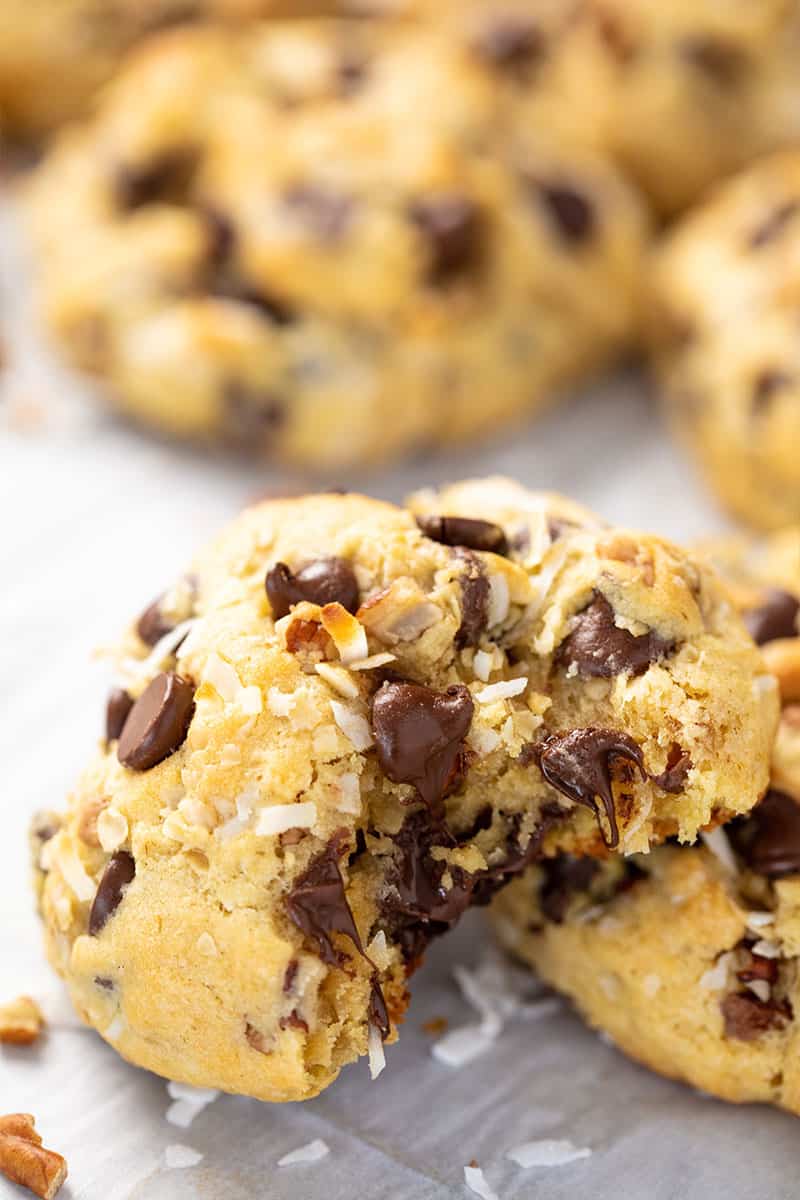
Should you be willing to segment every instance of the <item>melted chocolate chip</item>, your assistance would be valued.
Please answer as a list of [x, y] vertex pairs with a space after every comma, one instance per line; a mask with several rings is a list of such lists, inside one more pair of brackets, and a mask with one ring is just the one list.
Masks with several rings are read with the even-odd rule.
[[476, 551], [507, 555], [509, 547], [505, 533], [501, 527], [493, 523], [479, 519], [455, 516], [421, 515], [416, 517], [417, 525], [426, 537], [447, 546], [465, 548]]
[[231, 445], [242, 450], [256, 452], [269, 446], [286, 420], [286, 407], [282, 400], [272, 393], [255, 391], [237, 382], [230, 382], [223, 391], [222, 434]]
[[194, 149], [180, 148], [165, 152], [149, 163], [134, 167], [122, 167], [118, 170], [114, 183], [115, 198], [120, 208], [131, 211], [152, 203], [187, 204], [197, 164], [197, 154]]
[[110, 859], [103, 874], [90, 911], [88, 930], [90, 936], [97, 936], [115, 912], [123, 898], [124, 892], [135, 876], [135, 860], [128, 851], [117, 851]]
[[579, 858], [565, 853], [553, 859], [544, 859], [540, 866], [542, 877], [539, 892], [539, 901], [542, 912], [546, 919], [555, 924], [562, 924], [570, 902], [575, 893], [586, 891], [599, 869], [599, 864], [592, 858]]
[[587, 197], [573, 187], [563, 183], [528, 180], [528, 185], [532, 193], [545, 209], [559, 235], [567, 242], [577, 246], [587, 241], [593, 235], [595, 224], [595, 214], [593, 206]]
[[681, 57], [690, 64], [700, 70], [717, 84], [723, 86], [731, 86], [739, 80], [747, 64], [746, 58], [739, 47], [710, 37], [695, 37], [682, 40], [678, 47]]
[[[615, 758], [625, 759], [637, 767], [643, 780], [647, 778], [641, 748], [629, 735], [620, 732], [592, 727], [587, 727], [550, 735], [539, 745], [539, 767], [548, 783], [570, 799], [591, 809], [597, 817], [604, 843], [610, 848], [616, 847], [619, 842], [611, 775], [611, 761]], [[599, 816], [598, 798], [602, 801], [608, 825], [608, 836]]]
[[157, 675], [134, 704], [122, 730], [117, 747], [117, 755], [119, 762], [133, 770], [142, 771], [150, 769], [174, 753], [185, 740], [194, 711], [194, 683], [172, 672]]
[[736, 851], [751, 870], [768, 878], [777, 878], [788, 875], [800, 874], [800, 806], [790, 796], [772, 789], [756, 808], [747, 817], [731, 823], [726, 829]]
[[346, 560], [332, 556], [313, 560], [295, 574], [285, 563], [279, 562], [266, 573], [265, 586], [274, 621], [287, 615], [293, 606], [304, 601], [323, 606], [330, 603], [340, 603], [348, 612], [355, 613], [359, 604], [359, 587], [353, 568]]
[[800, 600], [790, 593], [776, 588], [771, 588], [767, 590], [765, 601], [756, 608], [745, 611], [742, 615], [745, 625], [756, 643], [762, 645], [777, 639], [798, 637], [798, 615], [800, 611]]
[[110, 742], [118, 739], [133, 705], [133, 699], [127, 691], [118, 687], [112, 690], [108, 698], [106, 708], [106, 721], [105, 732], [106, 740]]
[[726, 1037], [748, 1042], [757, 1040], [771, 1030], [783, 1028], [791, 1015], [787, 1007], [771, 1001], [763, 1002], [750, 993], [735, 993], [724, 997], [720, 1005], [724, 1020], [724, 1031]]
[[363, 954], [362, 943], [346, 896], [344, 884], [338, 864], [339, 850], [339, 838], [333, 838], [325, 850], [314, 859], [306, 871], [296, 881], [286, 901], [287, 910], [292, 921], [316, 945], [320, 958], [330, 966], [340, 966], [347, 961], [347, 956], [335, 948], [332, 939], [334, 933], [345, 935], [350, 939], [359, 954]]
[[157, 642], [174, 628], [174, 623], [164, 616], [160, 606], [163, 597], [159, 596], [142, 613], [136, 622], [136, 631], [140, 639], [148, 646], [155, 646]]
[[791, 199], [776, 207], [768, 217], [752, 231], [748, 239], [748, 245], [753, 249], [760, 249], [770, 244], [780, 237], [788, 225], [800, 212], [800, 200]]
[[284, 198], [287, 205], [299, 218], [302, 222], [320, 241], [330, 243], [342, 238], [350, 223], [353, 212], [353, 202], [350, 197], [335, 193], [320, 185], [306, 184], [299, 184], [289, 189]]
[[543, 40], [540, 30], [530, 21], [510, 15], [486, 25], [473, 45], [477, 54], [492, 66], [522, 79], [527, 78], [533, 65], [540, 60], [543, 50]]
[[754, 380], [752, 394], [752, 412], [755, 417], [763, 416], [770, 406], [775, 396], [781, 391], [792, 387], [795, 381], [792, 376], [777, 368], [766, 368], [759, 373]]
[[457, 648], [477, 646], [488, 622], [490, 589], [488, 579], [481, 559], [471, 551], [459, 548], [454, 552], [463, 562], [464, 568], [459, 578], [461, 597], [461, 623], [455, 638]]
[[427, 276], [430, 283], [438, 287], [445, 286], [479, 271], [484, 258], [485, 220], [481, 210], [470, 198], [459, 195], [445, 195], [417, 201], [411, 206], [410, 217], [425, 239], [428, 256]]
[[371, 721], [379, 763], [385, 775], [394, 782], [412, 784], [422, 801], [435, 809], [464, 766], [463, 741], [470, 727], [474, 705], [468, 689], [463, 685], [454, 685], [441, 693], [422, 685], [390, 682], [382, 685], [372, 700]]
[[673, 742], [668, 752], [665, 770], [656, 776], [651, 776], [652, 780], [661, 790], [670, 794], [679, 794], [684, 790], [688, 774], [693, 765], [690, 755], [677, 743]]
[[563, 641], [557, 652], [557, 660], [568, 667], [574, 666], [581, 677], [610, 677], [629, 673], [637, 675], [645, 671], [649, 665], [672, 652], [674, 645], [652, 632], [641, 635], [634, 635], [616, 625], [612, 606], [601, 593], [595, 592], [594, 597], [588, 606], [576, 615], [573, 630]]
[[369, 1023], [377, 1028], [384, 1040], [390, 1035], [390, 1021], [384, 996], [377, 979], [373, 978], [371, 988], [368, 1010], [368, 1017]]

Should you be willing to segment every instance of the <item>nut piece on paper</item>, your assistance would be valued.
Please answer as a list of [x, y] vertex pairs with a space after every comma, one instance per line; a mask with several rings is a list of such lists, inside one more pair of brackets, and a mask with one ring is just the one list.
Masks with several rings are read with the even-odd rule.
[[67, 1162], [61, 1155], [42, 1146], [41, 1138], [35, 1129], [34, 1117], [29, 1114], [20, 1113], [0, 1116], [0, 1172], [13, 1182], [26, 1188], [42, 1200], [53, 1200], [67, 1176]]
[[44, 1017], [39, 1007], [33, 999], [27, 996], [21, 996], [7, 1004], [0, 1004], [0, 1043], [15, 1044], [31, 1044], [39, 1038], [45, 1023]]

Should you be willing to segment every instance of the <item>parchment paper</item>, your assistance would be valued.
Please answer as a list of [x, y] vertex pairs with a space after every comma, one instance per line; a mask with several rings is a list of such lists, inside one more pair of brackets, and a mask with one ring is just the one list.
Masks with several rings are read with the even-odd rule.
[[[305, 1105], [269, 1106], [238, 1097], [219, 1097], [185, 1131], [165, 1122], [168, 1099], [164, 1081], [125, 1064], [97, 1036], [81, 1027], [43, 961], [28, 888], [25, 834], [30, 813], [40, 807], [59, 806], [99, 735], [108, 676], [91, 658], [92, 648], [107, 641], [169, 581], [198, 544], [255, 493], [284, 481], [275, 471], [158, 442], [123, 426], [88, 403], [84, 389], [48, 363], [29, 312], [19, 235], [7, 209], [0, 210], [1, 320], [15, 360], [0, 384], [0, 901], [0, 1001], [28, 991], [43, 1003], [51, 1024], [40, 1046], [0, 1052], [0, 1111], [32, 1111], [47, 1144], [67, 1155], [71, 1170], [63, 1200], [283, 1200], [430, 1200], [466, 1196], [462, 1168], [475, 1158], [500, 1199], [781, 1200], [799, 1195], [800, 1122], [768, 1109], [729, 1107], [638, 1068], [584, 1027], [563, 1003], [542, 1021], [511, 1021], [488, 1054], [457, 1070], [435, 1061], [423, 1022], [444, 1015], [453, 1027], [475, 1018], [453, 981], [452, 965], [478, 961], [484, 925], [479, 913], [431, 951], [427, 965], [413, 980], [413, 1002], [398, 1045], [388, 1049], [386, 1072], [372, 1084], [365, 1063], [354, 1064], [326, 1094]], [[396, 500], [412, 487], [473, 474], [508, 472], [533, 485], [562, 489], [614, 519], [686, 539], [719, 527], [721, 519], [683, 461], [674, 454], [640, 380], [633, 373], [590, 390], [530, 429], [471, 450], [377, 474], [333, 480]], [[541, 1137], [564, 1137], [593, 1150], [591, 1157], [567, 1166], [521, 1170], [504, 1156], [510, 1147]], [[315, 1138], [324, 1138], [331, 1151], [320, 1163], [277, 1168], [281, 1155]], [[165, 1149], [175, 1143], [191, 1146], [205, 1157], [189, 1170], [164, 1169]], [[0, 1179], [0, 1197], [20, 1194]]]

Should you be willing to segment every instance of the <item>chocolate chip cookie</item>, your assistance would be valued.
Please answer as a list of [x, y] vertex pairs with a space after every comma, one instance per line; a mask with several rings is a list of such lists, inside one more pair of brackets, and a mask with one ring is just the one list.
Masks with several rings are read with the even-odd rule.
[[666, 542], [612, 529], [572, 502], [491, 479], [418, 496], [404, 509], [355, 495], [321, 495], [265, 502], [244, 512], [130, 627], [118, 651], [118, 684], [108, 699], [102, 747], [83, 775], [63, 817], [45, 814], [32, 833], [48, 952], [83, 1017], [128, 1059], [168, 1077], [272, 1100], [302, 1099], [321, 1091], [347, 1062], [368, 1051], [375, 1071], [408, 1001], [406, 982], [429, 942], [544, 852], [606, 853], [609, 846], [634, 851], [673, 833], [689, 839], [703, 826], [752, 807], [766, 786], [775, 701], [758, 655], [713, 574]]
[[[800, 1079], [794, 1047], [800, 990], [800, 694], [796, 664], [800, 661], [800, 529], [794, 528], [757, 543], [734, 538], [703, 548], [724, 574], [733, 599], [780, 683], [783, 705], [773, 756], [772, 789], [753, 813], [713, 832], [704, 845], [656, 848], [651, 854], [598, 860], [564, 855], [536, 866], [498, 898], [492, 913], [503, 944], [574, 1001], [590, 1023], [611, 1036], [623, 1051], [665, 1075], [681, 1079], [730, 1101], [768, 1101], [800, 1114]], [[669, 769], [674, 777], [684, 771], [678, 758]]]
[[97, 377], [110, 401], [137, 421], [183, 437], [219, 441], [298, 464], [332, 468], [355, 462], [373, 464], [401, 452], [490, 433], [552, 401], [558, 390], [618, 352], [633, 330], [643, 226], [638, 202], [609, 166], [512, 114], [490, 79], [467, 52], [432, 32], [375, 25], [278, 22], [246, 33], [182, 32], [161, 38], [133, 60], [106, 94], [96, 119], [58, 141], [34, 180], [31, 199], [43, 303], [50, 326], [71, 360]]
[[651, 338], [656, 369], [663, 384], [673, 424], [682, 441], [724, 504], [735, 514], [755, 527], [774, 528], [800, 519], [800, 465], [796, 449], [800, 439], [800, 359], [795, 332], [800, 315], [800, 153], [787, 153], [765, 160], [719, 190], [668, 237], [654, 269]]

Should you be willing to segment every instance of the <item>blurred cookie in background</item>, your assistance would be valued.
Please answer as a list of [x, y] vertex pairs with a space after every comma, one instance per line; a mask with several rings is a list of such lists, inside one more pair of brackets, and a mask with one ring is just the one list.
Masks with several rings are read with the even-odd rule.
[[720, 188], [705, 205], [687, 217], [658, 253], [654, 269], [651, 339], [656, 369], [667, 395], [669, 411], [681, 439], [725, 505], [737, 516], [756, 527], [773, 528], [800, 519], [800, 338], [800, 150], [772, 156]]
[[100, 381], [110, 402], [136, 420], [182, 437], [231, 443], [299, 465], [325, 468], [379, 461], [407, 451], [491, 433], [553, 401], [559, 390], [617, 355], [634, 336], [645, 224], [637, 198], [608, 165], [511, 111], [472, 55], [429, 30], [373, 23], [286, 23], [253, 27], [246, 34], [196, 29], [165, 34], [138, 53], [107, 91], [95, 119], [62, 135], [31, 181], [29, 202], [45, 316], [69, 358]]

